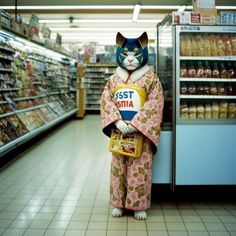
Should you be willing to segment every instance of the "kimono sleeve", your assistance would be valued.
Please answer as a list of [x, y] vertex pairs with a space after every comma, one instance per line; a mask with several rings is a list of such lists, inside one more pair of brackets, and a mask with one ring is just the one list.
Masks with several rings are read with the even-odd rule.
[[164, 100], [162, 87], [160, 82], [158, 78], [156, 78], [153, 82], [153, 84], [148, 92], [147, 100], [144, 104], [144, 105], [131, 121], [131, 124], [139, 131], [150, 140], [153, 144], [153, 149], [155, 155], [156, 152], [160, 141], [161, 121], [162, 123], [163, 112]]
[[101, 103], [100, 107], [101, 117], [102, 129], [103, 133], [109, 137], [110, 137], [111, 133], [111, 129], [114, 128], [114, 122], [118, 120], [122, 119], [122, 118], [117, 107], [114, 102], [112, 92], [112, 84], [111, 79], [109, 79], [105, 87], [101, 96]]

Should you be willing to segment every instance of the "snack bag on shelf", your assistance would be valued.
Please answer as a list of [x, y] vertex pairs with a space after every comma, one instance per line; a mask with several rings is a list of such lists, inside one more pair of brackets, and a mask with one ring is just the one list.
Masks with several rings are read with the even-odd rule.
[[205, 119], [212, 119], [212, 108], [211, 104], [207, 103], [206, 105], [205, 103]]
[[212, 118], [214, 119], [218, 119], [219, 117], [219, 106], [217, 102], [213, 102], [212, 105]]
[[231, 56], [232, 54], [232, 47], [229, 35], [227, 34], [223, 34], [222, 37], [223, 43], [224, 41], [225, 49], [225, 56]]
[[193, 105], [189, 105], [189, 119], [196, 119], [197, 117], [197, 108], [195, 104], [191, 104]]
[[197, 119], [204, 119], [205, 115], [205, 110], [203, 105], [202, 104], [198, 104], [197, 107]]
[[234, 34], [233, 33], [230, 37], [231, 44], [232, 48], [232, 55], [236, 56], [236, 35]]
[[217, 35], [216, 37], [217, 47], [217, 55], [220, 56], [225, 56], [226, 54], [226, 48], [222, 38], [221, 35]]
[[210, 51], [211, 49], [210, 53], [211, 52], [210, 56], [217, 56], [217, 50], [216, 35], [215, 34], [211, 34], [209, 37], [211, 47]]
[[211, 56], [211, 45], [210, 38], [209, 34], [204, 34], [203, 37], [204, 52], [204, 56]]
[[198, 48], [197, 52], [197, 56], [204, 56], [204, 43], [202, 35], [198, 34], [196, 37], [197, 45], [197, 50]]
[[228, 117], [229, 119], [236, 118], [236, 103], [232, 102], [230, 104], [229, 102], [228, 109]]
[[186, 103], [182, 103], [181, 105], [180, 103], [180, 117], [183, 119], [188, 119], [189, 117], [189, 109], [187, 104]]
[[219, 105], [219, 118], [222, 119], [227, 119], [228, 105], [228, 103], [226, 102], [220, 102]]
[[191, 45], [192, 56], [198, 56], [198, 52], [199, 48], [198, 49], [198, 44], [197, 40], [196, 35], [190, 35]]

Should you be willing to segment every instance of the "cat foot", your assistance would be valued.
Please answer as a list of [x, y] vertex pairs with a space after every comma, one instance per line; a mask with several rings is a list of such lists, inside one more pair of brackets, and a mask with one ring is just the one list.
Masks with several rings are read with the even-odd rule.
[[146, 211], [135, 211], [134, 214], [135, 219], [140, 220], [146, 220], [147, 219], [147, 215]]
[[123, 216], [124, 212], [124, 210], [119, 208], [114, 208], [112, 212], [112, 216], [117, 218]]

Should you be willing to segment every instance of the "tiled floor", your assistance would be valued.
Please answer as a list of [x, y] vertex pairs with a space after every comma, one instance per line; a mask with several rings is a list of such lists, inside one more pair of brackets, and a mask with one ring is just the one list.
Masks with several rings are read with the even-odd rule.
[[231, 204], [200, 202], [167, 203], [163, 202], [153, 203], [148, 215], [148, 221], [137, 221], [130, 215], [117, 219], [110, 216], [111, 209], [108, 202], [109, 182], [110, 155], [107, 150], [108, 140], [101, 133], [100, 129], [99, 116], [91, 115], [82, 120], [76, 120], [66, 124], [51, 134], [33, 147], [0, 173], [0, 235], [13, 236], [24, 235], [31, 236], [52, 235], [58, 236], [62, 235], [69, 236], [158, 236], [203, 236], [208, 235], [217, 236], [236, 235], [236, 204]]

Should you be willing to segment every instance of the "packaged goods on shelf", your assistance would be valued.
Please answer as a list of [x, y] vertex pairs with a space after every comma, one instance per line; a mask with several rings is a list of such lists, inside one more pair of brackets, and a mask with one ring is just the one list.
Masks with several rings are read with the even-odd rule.
[[[12, 35], [4, 31], [0, 31], [0, 120], [1, 124], [0, 155], [8, 149], [14, 147], [16, 143], [24, 141], [25, 133], [28, 141], [28, 136], [32, 137], [69, 116], [76, 113], [76, 97], [75, 93], [71, 94], [70, 87], [72, 75], [71, 74], [71, 67], [75, 66], [74, 59], [47, 49], [23, 39], [19, 39]], [[76, 67], [73, 74], [76, 78]], [[24, 138], [17, 139], [22, 136]]]

